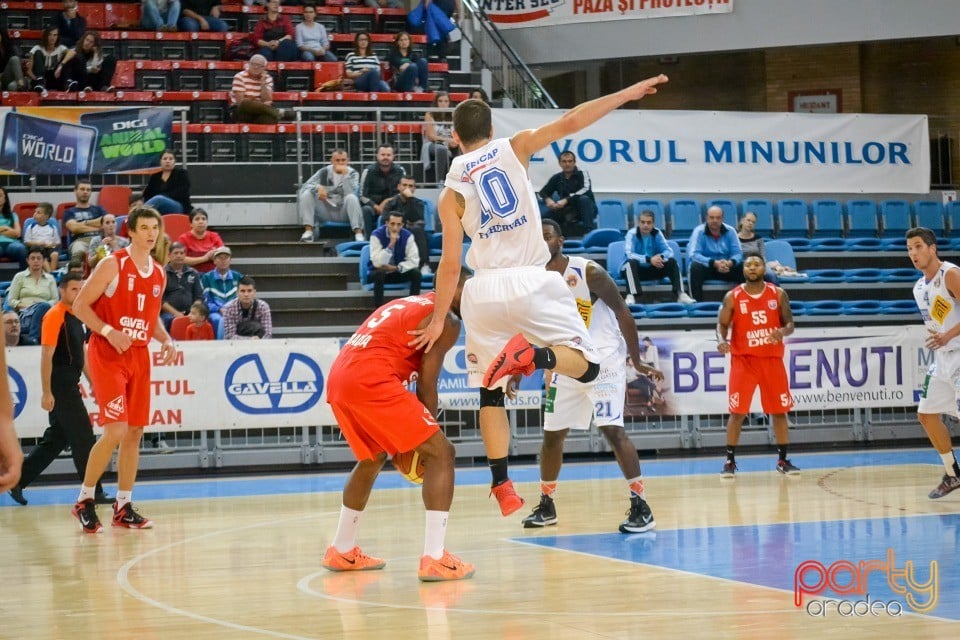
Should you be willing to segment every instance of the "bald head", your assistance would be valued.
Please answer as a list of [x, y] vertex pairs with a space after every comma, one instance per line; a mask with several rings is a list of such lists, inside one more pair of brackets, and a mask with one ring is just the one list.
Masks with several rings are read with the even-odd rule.
[[722, 209], [718, 206], [712, 206], [707, 209], [706, 216], [706, 227], [714, 234], [718, 234], [722, 230], [724, 214]]

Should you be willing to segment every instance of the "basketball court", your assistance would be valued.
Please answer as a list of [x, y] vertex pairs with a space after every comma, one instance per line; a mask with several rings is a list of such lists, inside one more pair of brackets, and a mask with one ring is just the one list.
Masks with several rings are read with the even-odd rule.
[[[76, 486], [27, 488], [28, 507], [16, 507], [8, 495], [0, 497], [0, 572], [4, 576], [0, 636], [4, 638], [376, 638], [468, 639], [473, 638], [783, 638], [942, 638], [960, 631], [960, 491], [936, 502], [925, 497], [944, 473], [935, 452], [927, 449], [791, 455], [803, 474], [786, 478], [774, 472], [775, 454], [741, 457], [736, 479], [720, 479], [721, 457], [645, 461], [646, 492], [658, 525], [654, 532], [626, 535], [616, 532], [628, 506], [626, 488], [614, 461], [566, 464], [556, 498], [559, 524], [540, 531], [521, 528], [527, 509], [504, 519], [488, 494], [489, 472], [483, 468], [460, 468], [446, 547], [477, 566], [473, 580], [422, 585], [415, 577], [423, 540], [423, 512], [418, 489], [392, 471], [382, 474], [360, 527], [359, 542], [365, 552], [388, 560], [383, 571], [334, 574], [319, 565], [336, 527], [344, 473], [138, 483], [135, 497], [140, 510], [158, 523], [153, 530], [134, 531], [109, 527], [109, 507], [98, 507], [106, 526], [103, 535], [83, 535], [70, 513]], [[511, 473], [531, 509], [538, 499], [538, 469], [523, 465]], [[795, 606], [795, 578], [804, 563], [802, 605]], [[853, 587], [854, 592], [841, 596], [831, 589]], [[858, 589], [855, 577], [871, 561]]]

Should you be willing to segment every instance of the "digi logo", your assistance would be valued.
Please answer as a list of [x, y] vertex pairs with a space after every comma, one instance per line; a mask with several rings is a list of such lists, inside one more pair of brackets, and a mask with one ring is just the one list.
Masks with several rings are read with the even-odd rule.
[[258, 354], [250, 354], [240, 357], [228, 368], [224, 382], [227, 399], [233, 407], [244, 413], [253, 415], [299, 413], [309, 410], [320, 401], [323, 388], [323, 375], [319, 366], [312, 358], [300, 353], [290, 353], [281, 369], [275, 366], [268, 367]]

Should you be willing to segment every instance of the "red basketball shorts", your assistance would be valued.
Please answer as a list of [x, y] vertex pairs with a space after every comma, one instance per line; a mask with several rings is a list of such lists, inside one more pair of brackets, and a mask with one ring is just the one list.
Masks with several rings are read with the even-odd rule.
[[760, 387], [762, 407], [764, 412], [770, 414], [786, 414], [793, 406], [785, 367], [781, 358], [734, 355], [732, 359], [730, 376], [728, 384], [728, 403], [730, 413], [745, 415], [750, 413], [750, 408], [756, 388]]
[[150, 421], [151, 375], [150, 352], [146, 346], [134, 346], [121, 355], [104, 339], [95, 336], [90, 340], [87, 355], [94, 396], [99, 408], [97, 421], [100, 426], [113, 423], [124, 422], [130, 426], [139, 427], [147, 426]]

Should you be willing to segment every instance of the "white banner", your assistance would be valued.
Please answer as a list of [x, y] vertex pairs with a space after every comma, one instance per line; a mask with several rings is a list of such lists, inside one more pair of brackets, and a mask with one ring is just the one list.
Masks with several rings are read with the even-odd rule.
[[[927, 116], [907, 115], [764, 113], [699, 111], [658, 111], [618, 110], [570, 138], [559, 140], [532, 158], [529, 171], [534, 187], [539, 190], [558, 169], [559, 153], [569, 150], [576, 154], [579, 168], [590, 173], [594, 192], [657, 193], [683, 192], [838, 193], [929, 193], [930, 159]], [[558, 117], [558, 112], [548, 110], [494, 109], [494, 137], [509, 136], [520, 130], [538, 127]]]
[[541, 26], [553, 26], [565, 24], [579, 24], [588, 22], [687, 16], [707, 14], [733, 13], [733, 0], [502, 0], [482, 0], [481, 5], [487, 16], [501, 28]]

